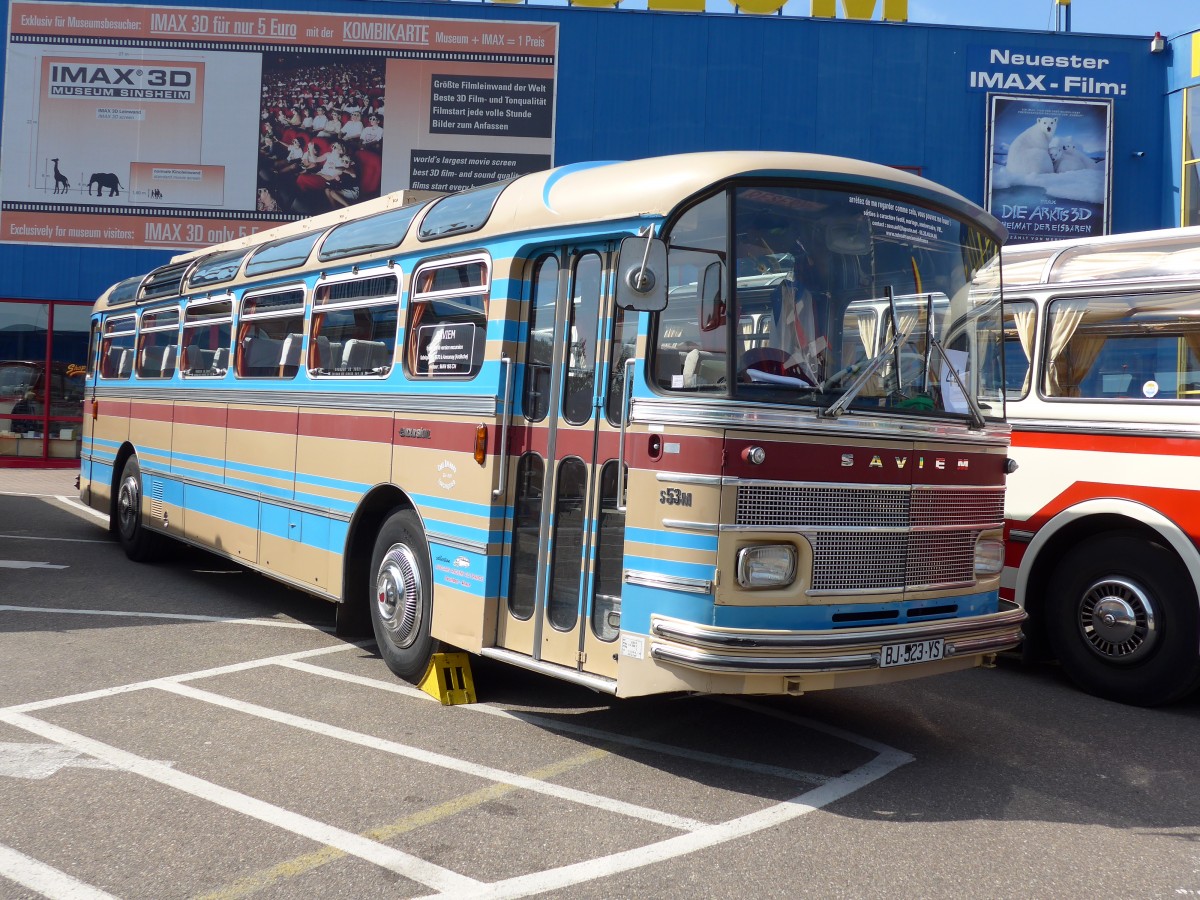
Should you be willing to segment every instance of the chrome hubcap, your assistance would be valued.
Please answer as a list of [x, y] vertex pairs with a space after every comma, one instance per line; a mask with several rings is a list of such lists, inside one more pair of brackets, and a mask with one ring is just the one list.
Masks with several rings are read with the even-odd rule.
[[1138, 661], [1147, 655], [1157, 640], [1156, 616], [1151, 596], [1136, 583], [1120, 577], [1110, 577], [1093, 584], [1085, 593], [1079, 608], [1079, 626], [1087, 644], [1093, 652], [1111, 662], [1130, 663]]
[[140, 487], [137, 479], [133, 477], [125, 478], [120, 486], [118, 497], [118, 513], [119, 525], [123, 534], [130, 535], [136, 526], [140, 510]]
[[421, 600], [423, 593], [420, 570], [412, 550], [405, 544], [396, 544], [389, 549], [382, 560], [376, 579], [376, 602], [379, 621], [394, 643], [400, 647], [407, 647], [415, 640], [419, 630], [421, 615]]

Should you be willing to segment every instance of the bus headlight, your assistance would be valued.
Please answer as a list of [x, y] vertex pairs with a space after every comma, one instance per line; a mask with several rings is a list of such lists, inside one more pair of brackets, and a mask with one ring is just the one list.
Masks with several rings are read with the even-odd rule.
[[785, 587], [794, 581], [796, 573], [796, 551], [794, 546], [787, 544], [772, 544], [741, 548], [736, 555], [738, 584], [745, 588], [756, 589]]
[[977, 576], [994, 576], [1002, 571], [1004, 563], [1004, 545], [1002, 541], [994, 539], [979, 539], [975, 545], [974, 566], [974, 571]]

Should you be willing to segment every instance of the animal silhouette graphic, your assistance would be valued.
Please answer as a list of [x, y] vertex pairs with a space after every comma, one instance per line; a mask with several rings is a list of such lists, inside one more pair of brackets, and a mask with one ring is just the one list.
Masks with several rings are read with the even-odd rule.
[[60, 158], [52, 158], [53, 168], [53, 175], [55, 182], [54, 194], [64, 194], [68, 193], [70, 186], [70, 182], [61, 172], [58, 165]]
[[118, 196], [120, 192], [119, 188], [123, 187], [115, 173], [93, 173], [88, 184], [88, 194], [91, 195], [91, 187], [96, 184], [96, 196], [101, 196], [101, 192], [104, 188], [108, 188], [110, 192], [108, 197]]

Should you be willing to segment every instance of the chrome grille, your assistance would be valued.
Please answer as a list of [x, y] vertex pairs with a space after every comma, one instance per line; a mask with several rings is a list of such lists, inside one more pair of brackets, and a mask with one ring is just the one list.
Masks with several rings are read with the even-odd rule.
[[967, 585], [974, 583], [974, 548], [981, 531], [1003, 527], [1003, 488], [973, 487], [961, 489], [746, 483], [737, 486], [735, 525], [803, 529], [813, 549], [812, 593], [902, 590], [906, 587], [927, 589]]
[[981, 487], [952, 490], [938, 488], [914, 487], [912, 494], [912, 525], [917, 528], [926, 527], [1000, 525], [1003, 520], [1004, 488]]
[[904, 583], [908, 535], [904, 533], [819, 533], [810, 537], [814, 555], [812, 590], [817, 591], [839, 591], [851, 588], [859, 590], [881, 590], [895, 588]]
[[907, 528], [910, 520], [909, 490], [815, 485], [783, 485], [745, 484], [738, 487], [735, 520], [737, 525], [824, 528], [876, 527]]

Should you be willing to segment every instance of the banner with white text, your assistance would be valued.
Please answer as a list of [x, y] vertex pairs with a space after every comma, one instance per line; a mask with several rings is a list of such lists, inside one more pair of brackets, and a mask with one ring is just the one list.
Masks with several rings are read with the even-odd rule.
[[18, 2], [10, 6], [0, 172], [0, 241], [61, 245], [181, 248], [204, 246], [404, 189], [454, 192], [546, 168], [553, 163], [558, 32], [557, 24], [46, 2]]
[[1112, 186], [1111, 181], [1112, 101], [1001, 95], [988, 96], [987, 133], [988, 161], [985, 180], [986, 208], [1006, 225], [1012, 244], [1054, 239], [1098, 236], [1110, 232]]

